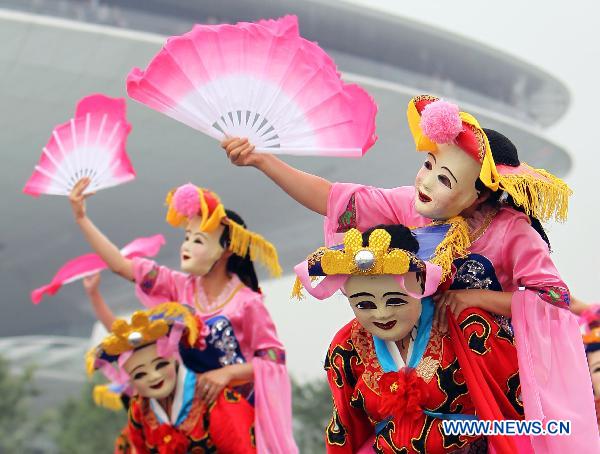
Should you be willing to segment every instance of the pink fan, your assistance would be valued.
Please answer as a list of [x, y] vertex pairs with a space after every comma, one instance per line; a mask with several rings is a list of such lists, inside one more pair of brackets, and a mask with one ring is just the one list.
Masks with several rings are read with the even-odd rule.
[[[97, 254], [90, 253], [70, 260], [61, 267], [56, 273], [51, 282], [32, 291], [31, 295], [31, 299], [34, 304], [38, 304], [43, 298], [45, 294], [52, 295], [56, 294], [62, 286], [83, 278], [108, 268], [106, 264]], [[123, 248], [121, 252], [126, 258], [143, 257], [155, 257], [165, 243], [165, 238], [159, 234], [151, 237], [147, 237], [137, 238]]]
[[82, 98], [77, 105], [75, 117], [54, 129], [48, 142], [32, 175], [27, 182], [23, 190], [27, 194], [35, 196], [43, 194], [68, 195], [77, 181], [85, 176], [92, 180], [86, 192], [91, 192], [128, 182], [135, 178], [135, 172], [126, 153], [125, 143], [131, 128], [125, 116], [125, 98], [110, 98], [99, 94]]
[[334, 62], [318, 45], [299, 36], [296, 16], [287, 16], [282, 19], [232, 25], [196, 26], [187, 34], [169, 38], [162, 49], [152, 60], [145, 71], [134, 68], [127, 77], [127, 92], [132, 98], [218, 140], [234, 136], [247, 137], [259, 152], [286, 154], [340, 156], [362, 156], [375, 142], [375, 119], [377, 107], [370, 95], [357, 85], [344, 83], [337, 72]]

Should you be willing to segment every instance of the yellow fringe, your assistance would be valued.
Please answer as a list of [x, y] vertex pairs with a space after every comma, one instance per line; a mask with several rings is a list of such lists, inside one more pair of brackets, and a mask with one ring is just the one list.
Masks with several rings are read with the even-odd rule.
[[96, 354], [96, 349], [95, 347], [88, 350], [85, 355], [85, 363], [86, 373], [89, 379], [93, 376], [95, 369], [94, 364], [95, 366]]
[[[298, 277], [296, 277], [292, 291], [291, 296], [293, 298], [298, 299], [296, 300], [301, 300], [305, 298], [303, 291], [304, 288]], [[319, 279], [319, 276], [309, 276], [310, 281], [311, 283]]]
[[296, 277], [291, 294], [291, 298], [296, 299], [299, 301], [305, 298], [303, 292], [303, 286], [301, 282], [298, 277]]
[[564, 181], [557, 177], [542, 169], [533, 169], [538, 173], [542, 175], [544, 179], [535, 177], [530, 175], [506, 175], [500, 176], [500, 187], [510, 195], [511, 195], [516, 205], [523, 207], [526, 213], [544, 222], [554, 218], [559, 222], [563, 222], [567, 219], [569, 198], [572, 194], [572, 191]]
[[271, 275], [278, 278], [282, 273], [282, 269], [279, 263], [277, 251], [274, 245], [266, 240], [260, 235], [248, 230], [230, 219], [228, 219], [228, 223], [230, 230], [230, 238], [229, 249], [235, 254], [242, 257], [250, 256], [250, 260], [260, 262], [269, 270]]
[[442, 267], [442, 281], [451, 275], [452, 271], [452, 264], [455, 259], [466, 256], [469, 248], [471, 244], [468, 225], [462, 217], [457, 216], [445, 222], [452, 224], [444, 239], [436, 248], [434, 255], [431, 262]]
[[115, 411], [123, 410], [123, 406], [120, 394], [114, 392], [110, 390], [108, 385], [96, 385], [93, 390], [93, 399], [96, 405], [105, 408]]

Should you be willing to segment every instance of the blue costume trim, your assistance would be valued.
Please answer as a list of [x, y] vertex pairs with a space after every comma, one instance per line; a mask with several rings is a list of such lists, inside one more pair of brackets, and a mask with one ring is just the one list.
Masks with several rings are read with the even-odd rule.
[[[415, 368], [421, 360], [426, 349], [430, 336], [432, 326], [434, 309], [434, 303], [432, 297], [428, 297], [421, 300], [422, 308], [416, 337], [414, 341], [412, 353], [408, 363], [408, 367]], [[398, 370], [396, 365], [387, 347], [385, 341], [373, 335], [374, 343], [376, 354], [384, 372], [394, 372]]]
[[191, 408], [192, 408], [197, 378], [196, 374], [190, 371], [188, 371], [186, 375], [184, 385], [184, 389], [181, 408], [179, 414], [175, 423], [175, 426], [178, 426], [186, 420], [189, 415]]
[[[178, 426], [186, 420], [191, 410], [193, 403], [197, 378], [197, 375], [193, 372], [182, 366], [185, 372], [184, 384], [183, 385], [182, 402], [181, 407], [177, 416], [174, 426]], [[159, 423], [163, 424], [164, 423], [169, 423], [163, 419], [154, 408], [154, 402], [151, 401], [150, 407], [154, 413]]]
[[429, 261], [434, 257], [437, 246], [441, 243], [452, 226], [449, 224], [437, 224], [411, 230], [419, 244], [419, 249], [416, 255], [422, 260]]

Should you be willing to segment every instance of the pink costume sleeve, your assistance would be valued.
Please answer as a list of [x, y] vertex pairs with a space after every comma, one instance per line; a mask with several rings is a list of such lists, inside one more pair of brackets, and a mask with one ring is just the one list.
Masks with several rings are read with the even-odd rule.
[[536, 453], [556, 454], [570, 452], [600, 452], [600, 439], [596, 422], [592, 387], [586, 358], [576, 317], [568, 309], [568, 292], [549, 256], [548, 247], [523, 218], [519, 218], [508, 227], [504, 242], [505, 246], [504, 257], [508, 267], [512, 266], [514, 284], [525, 288], [514, 293], [511, 308], [513, 325], [518, 356], [520, 380], [526, 419], [547, 420], [571, 420], [571, 436], [532, 436], [531, 441]]
[[298, 452], [293, 436], [292, 425], [291, 392], [291, 386], [285, 363], [285, 353], [282, 345], [277, 336], [275, 326], [261, 298], [247, 301], [244, 313], [244, 336], [252, 347], [254, 354], [252, 361], [254, 376], [255, 408], [255, 425], [257, 449], [258, 454], [284, 453], [294, 454]]
[[328, 246], [343, 243], [343, 233], [352, 228], [356, 228], [363, 231], [378, 224], [394, 224], [399, 223], [413, 227], [425, 225], [428, 221], [417, 213], [414, 206], [415, 189], [412, 185], [390, 189], [384, 189], [348, 183], [334, 183], [330, 191], [324, 228], [325, 241]]
[[152, 307], [160, 303], [174, 301], [184, 303], [186, 302], [181, 300], [181, 296], [188, 280], [188, 275], [184, 273], [172, 270], [166, 267], [158, 265], [155, 261], [143, 258], [134, 258], [133, 263], [136, 294], [142, 304], [147, 307]]

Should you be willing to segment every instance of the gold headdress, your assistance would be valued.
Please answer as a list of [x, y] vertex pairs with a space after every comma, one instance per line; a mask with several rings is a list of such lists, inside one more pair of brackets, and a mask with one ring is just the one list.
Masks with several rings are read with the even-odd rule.
[[157, 342], [169, 335], [171, 329], [175, 324], [183, 328], [183, 333], [179, 332], [178, 335], [185, 334], [187, 343], [190, 347], [197, 343], [201, 322], [192, 315], [191, 308], [175, 302], [161, 304], [149, 310], [137, 311], [131, 316], [131, 323], [121, 319], [115, 321], [112, 326], [110, 334], [96, 347], [88, 351], [86, 355], [86, 370], [90, 377], [97, 368], [103, 370], [112, 383], [105, 385], [94, 386], [93, 397], [97, 405], [116, 410], [122, 408], [121, 396], [129, 387], [126, 376], [117, 368], [113, 368], [110, 364], [120, 362], [119, 358], [123, 354]]
[[321, 268], [325, 275], [345, 274], [350, 275], [360, 274], [365, 275], [394, 274], [399, 275], [407, 273], [412, 265], [421, 267], [421, 262], [412, 253], [399, 249], [389, 249], [391, 241], [391, 235], [381, 228], [370, 233], [368, 246], [362, 247], [362, 235], [357, 229], [352, 229], [344, 236], [344, 250], [325, 250], [321, 258]]
[[[370, 233], [368, 246], [362, 247], [362, 235], [357, 229], [351, 229], [345, 234], [343, 250], [339, 245], [332, 248], [321, 247], [306, 258], [310, 279], [314, 281], [320, 276], [340, 274], [354, 275], [359, 274], [381, 274], [400, 275], [410, 271], [422, 271], [425, 260], [441, 268], [441, 282], [452, 276], [452, 262], [456, 259], [466, 256], [471, 243], [467, 224], [462, 217], [457, 216], [447, 221], [434, 223], [424, 227], [411, 229], [420, 245], [419, 253], [415, 254], [399, 249], [389, 249], [391, 238], [389, 233], [381, 228]], [[292, 291], [292, 298], [302, 299], [303, 284], [297, 276]], [[425, 251], [424, 247], [426, 243], [434, 246], [429, 250]], [[425, 240], [426, 235], [430, 240]]]

